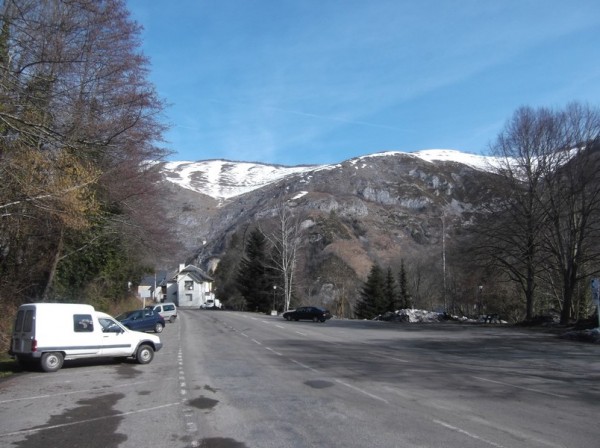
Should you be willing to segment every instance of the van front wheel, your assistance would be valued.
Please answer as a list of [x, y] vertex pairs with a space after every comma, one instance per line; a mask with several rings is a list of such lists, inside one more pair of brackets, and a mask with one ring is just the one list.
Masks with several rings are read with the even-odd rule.
[[43, 354], [41, 358], [41, 367], [43, 371], [48, 372], [53, 372], [57, 371], [62, 367], [64, 359], [62, 353], [58, 352], [49, 352]]
[[136, 359], [139, 364], [147, 364], [151, 362], [154, 356], [154, 350], [148, 345], [144, 344], [139, 347], [136, 353]]

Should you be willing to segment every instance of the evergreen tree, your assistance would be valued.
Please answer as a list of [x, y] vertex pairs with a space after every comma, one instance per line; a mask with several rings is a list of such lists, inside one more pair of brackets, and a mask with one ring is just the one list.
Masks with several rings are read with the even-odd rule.
[[252, 311], [267, 312], [272, 305], [273, 283], [272, 276], [268, 267], [268, 259], [266, 251], [266, 238], [259, 229], [255, 229], [250, 233], [245, 249], [245, 253], [240, 263], [237, 278], [237, 287], [245, 301], [247, 310]]
[[384, 297], [385, 311], [393, 312], [396, 310], [398, 303], [397, 285], [392, 270], [388, 267], [387, 273], [384, 286]]
[[235, 232], [231, 237], [226, 251], [222, 256], [212, 276], [213, 276], [215, 283], [218, 287], [215, 292], [215, 297], [221, 301], [221, 303], [229, 309], [240, 310], [244, 310], [244, 305], [238, 286], [238, 277], [239, 267], [243, 254], [244, 249], [240, 236]]
[[399, 276], [399, 298], [398, 304], [399, 308], [403, 309], [412, 307], [412, 299], [408, 289], [408, 284], [406, 271], [404, 263], [404, 260], [401, 260], [401, 264]]
[[356, 303], [355, 312], [357, 317], [363, 319], [371, 319], [388, 310], [387, 309], [388, 303], [386, 303], [385, 284], [385, 278], [383, 273], [378, 264], [374, 264], [372, 267], [368, 277], [361, 291], [361, 299]]

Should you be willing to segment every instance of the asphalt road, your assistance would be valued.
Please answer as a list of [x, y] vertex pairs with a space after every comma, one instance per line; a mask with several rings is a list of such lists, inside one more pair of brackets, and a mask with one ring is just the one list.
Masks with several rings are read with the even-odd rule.
[[165, 345], [150, 365], [107, 361], [69, 362], [57, 373], [26, 372], [0, 382], [0, 447], [200, 447], [207, 448], [372, 447], [518, 448], [600, 447], [599, 411], [600, 407], [600, 346], [561, 340], [552, 335], [504, 327], [445, 324], [396, 324], [364, 321], [286, 322], [281, 317], [231, 312], [185, 310], [175, 324], [168, 324], [161, 336]]

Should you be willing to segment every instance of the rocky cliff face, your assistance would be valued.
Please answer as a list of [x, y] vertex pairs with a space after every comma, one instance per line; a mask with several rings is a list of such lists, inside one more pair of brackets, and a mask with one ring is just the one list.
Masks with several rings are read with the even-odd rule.
[[263, 229], [270, 230], [279, 207], [285, 203], [298, 218], [302, 229], [302, 242], [300, 246], [298, 282], [304, 294], [311, 294], [311, 285], [318, 279], [320, 291], [349, 278], [354, 279], [346, 287], [355, 289], [366, 277], [373, 262], [396, 268], [401, 259], [437, 257], [441, 250], [442, 224], [448, 237], [467, 231], [481, 203], [488, 200], [494, 175], [480, 167], [449, 160], [425, 160], [410, 154], [392, 153], [363, 157], [328, 166], [287, 168], [284, 174], [279, 173], [251, 188], [247, 178], [241, 194], [231, 194], [231, 188], [241, 182], [229, 175], [236, 170], [235, 162], [224, 162], [229, 197], [203, 194], [218, 191], [211, 182], [218, 182], [219, 177], [189, 170], [186, 175], [195, 182], [193, 188], [183, 182], [166, 181], [183, 175], [165, 166], [165, 187], [174, 193], [168, 210], [177, 221], [177, 232], [187, 251], [187, 260], [206, 268], [208, 263], [219, 259], [227, 249], [233, 235], [243, 235], [247, 229], [260, 224]]

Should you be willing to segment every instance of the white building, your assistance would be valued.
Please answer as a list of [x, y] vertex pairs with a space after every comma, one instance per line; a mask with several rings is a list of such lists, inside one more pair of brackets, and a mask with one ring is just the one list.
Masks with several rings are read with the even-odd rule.
[[214, 300], [213, 285], [213, 279], [198, 267], [191, 265], [180, 264], [177, 272], [167, 279], [165, 287], [164, 301], [173, 302], [179, 307], [184, 308], [199, 308], [209, 299]]

